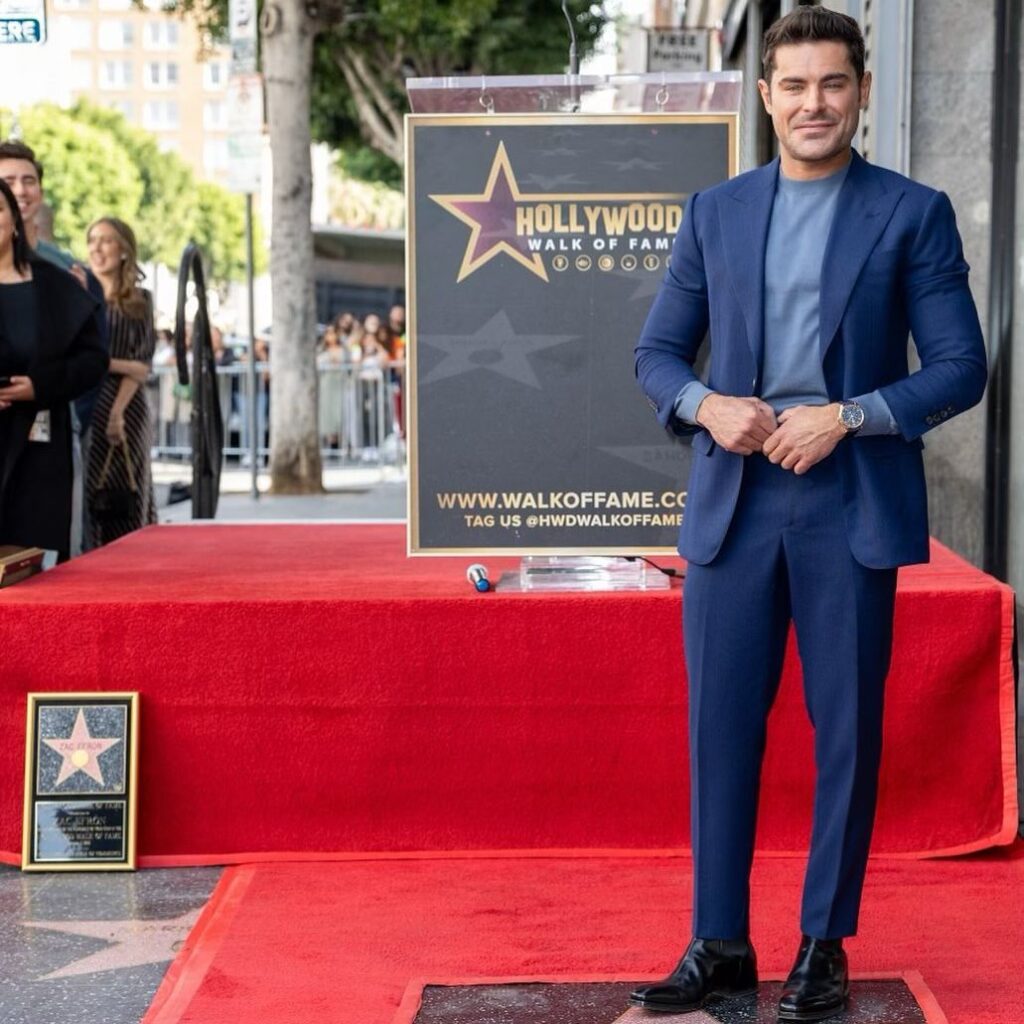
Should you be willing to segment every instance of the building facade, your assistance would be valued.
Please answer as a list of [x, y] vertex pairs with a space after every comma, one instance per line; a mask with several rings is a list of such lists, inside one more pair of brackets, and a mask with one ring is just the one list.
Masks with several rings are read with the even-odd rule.
[[178, 153], [200, 178], [223, 183], [227, 173], [227, 109], [225, 100], [229, 68], [229, 48], [210, 45], [189, 19], [163, 13], [159, 0], [152, 0], [141, 10], [129, 0], [51, 0], [48, 12], [48, 38], [42, 47], [4, 47], [0, 78], [0, 90], [7, 104], [17, 106], [46, 100], [64, 106], [80, 98], [121, 112], [130, 123], [153, 133], [163, 150]]

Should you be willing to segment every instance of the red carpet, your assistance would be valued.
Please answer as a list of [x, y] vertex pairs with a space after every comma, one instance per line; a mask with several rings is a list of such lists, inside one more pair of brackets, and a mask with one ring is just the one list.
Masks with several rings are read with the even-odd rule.
[[[377, 859], [330, 863], [247, 866], [228, 870], [212, 903], [168, 975], [142, 1024], [307, 1024], [311, 1021], [374, 1024], [410, 1019], [412, 1006], [400, 1008], [406, 989], [418, 990], [416, 979], [442, 983], [471, 978], [637, 979], [662, 976], [674, 963], [688, 935], [690, 860], [661, 857], [604, 858], [578, 857], [495, 859]], [[1023, 921], [1020, 894], [1024, 889], [1024, 843], [1014, 848], [947, 861], [873, 860], [869, 869], [859, 937], [847, 943], [853, 972], [870, 975], [918, 971], [952, 1024], [1024, 1024]], [[803, 860], [778, 857], [757, 860], [754, 873], [752, 932], [763, 976], [787, 972], [795, 950]]]
[[[26, 691], [141, 690], [140, 850], [143, 864], [224, 861], [296, 851], [495, 849], [672, 849], [687, 845], [686, 698], [680, 646], [680, 591], [637, 594], [475, 594], [464, 580], [466, 559], [406, 559], [403, 528], [395, 526], [211, 526], [150, 528], [0, 594], [0, 729], [14, 741], [0, 745], [0, 851], [11, 861], [20, 849]], [[1013, 685], [1009, 662], [1012, 594], [937, 545], [934, 564], [901, 574], [875, 852], [912, 854], [969, 849], [1010, 841], [1017, 823], [1013, 755]], [[770, 731], [759, 842], [763, 851], [803, 850], [809, 833], [812, 784], [811, 735], [799, 687], [799, 667], [792, 650]], [[660, 813], [637, 816], [636, 805], [657, 807]], [[493, 559], [492, 574], [513, 563]]]

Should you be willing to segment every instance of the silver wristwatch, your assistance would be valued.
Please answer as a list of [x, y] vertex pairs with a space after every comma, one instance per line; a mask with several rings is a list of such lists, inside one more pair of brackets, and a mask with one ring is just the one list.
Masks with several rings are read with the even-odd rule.
[[865, 420], [865, 413], [863, 407], [855, 401], [843, 401], [839, 403], [838, 421], [848, 434], [856, 433], [863, 425]]

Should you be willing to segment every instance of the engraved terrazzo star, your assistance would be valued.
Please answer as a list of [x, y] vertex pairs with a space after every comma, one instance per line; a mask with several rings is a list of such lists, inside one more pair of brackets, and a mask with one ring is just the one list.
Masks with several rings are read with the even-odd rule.
[[[721, 1019], [702, 1010], [698, 1010], [685, 1013], [658, 1013], [658, 1020], [670, 1024], [675, 1021], [681, 1024], [721, 1024]], [[613, 1024], [650, 1024], [651, 1012], [643, 1009], [632, 1007], [616, 1018]]]
[[178, 947], [195, 925], [201, 907], [171, 919], [107, 921], [22, 921], [25, 927], [102, 940], [111, 944], [107, 947], [35, 979], [37, 981], [46, 981], [112, 970], [144, 966], [171, 961], [177, 954]]
[[520, 335], [515, 332], [506, 313], [500, 310], [472, 335], [426, 335], [419, 338], [420, 343], [445, 352], [445, 357], [420, 379], [423, 385], [477, 370], [486, 370], [537, 389], [543, 388], [527, 357], [531, 354], [576, 340], [580, 335]]
[[79, 709], [70, 737], [64, 738], [43, 738], [43, 742], [63, 758], [56, 782], [58, 786], [80, 770], [100, 785], [104, 785], [105, 781], [98, 761], [98, 756], [121, 741], [120, 737], [91, 737], [84, 715], [83, 709]]

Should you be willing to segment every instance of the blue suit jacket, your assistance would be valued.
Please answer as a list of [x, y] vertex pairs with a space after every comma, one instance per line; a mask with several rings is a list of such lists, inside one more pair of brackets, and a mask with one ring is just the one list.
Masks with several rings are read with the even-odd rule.
[[[885, 568], [929, 560], [929, 538], [921, 434], [980, 401], [987, 378], [985, 349], [952, 207], [946, 195], [870, 164], [855, 153], [839, 199], [822, 266], [819, 352], [830, 401], [840, 400], [880, 389], [900, 429], [898, 436], [854, 436], [839, 443], [832, 457], [840, 461], [848, 538], [853, 556], [866, 567]], [[692, 466], [678, 551], [689, 560], [704, 565], [714, 560], [729, 529], [740, 487], [744, 457], [719, 448], [707, 432], [681, 422], [674, 415], [674, 402], [684, 384], [697, 379], [693, 365], [706, 334], [710, 343], [709, 388], [730, 396], [758, 395], [764, 338], [764, 260], [779, 160], [691, 197], [674, 245], [670, 266], [636, 347], [636, 373], [662, 425], [677, 434], [694, 433]], [[921, 368], [909, 372], [907, 336], [912, 334]]]

